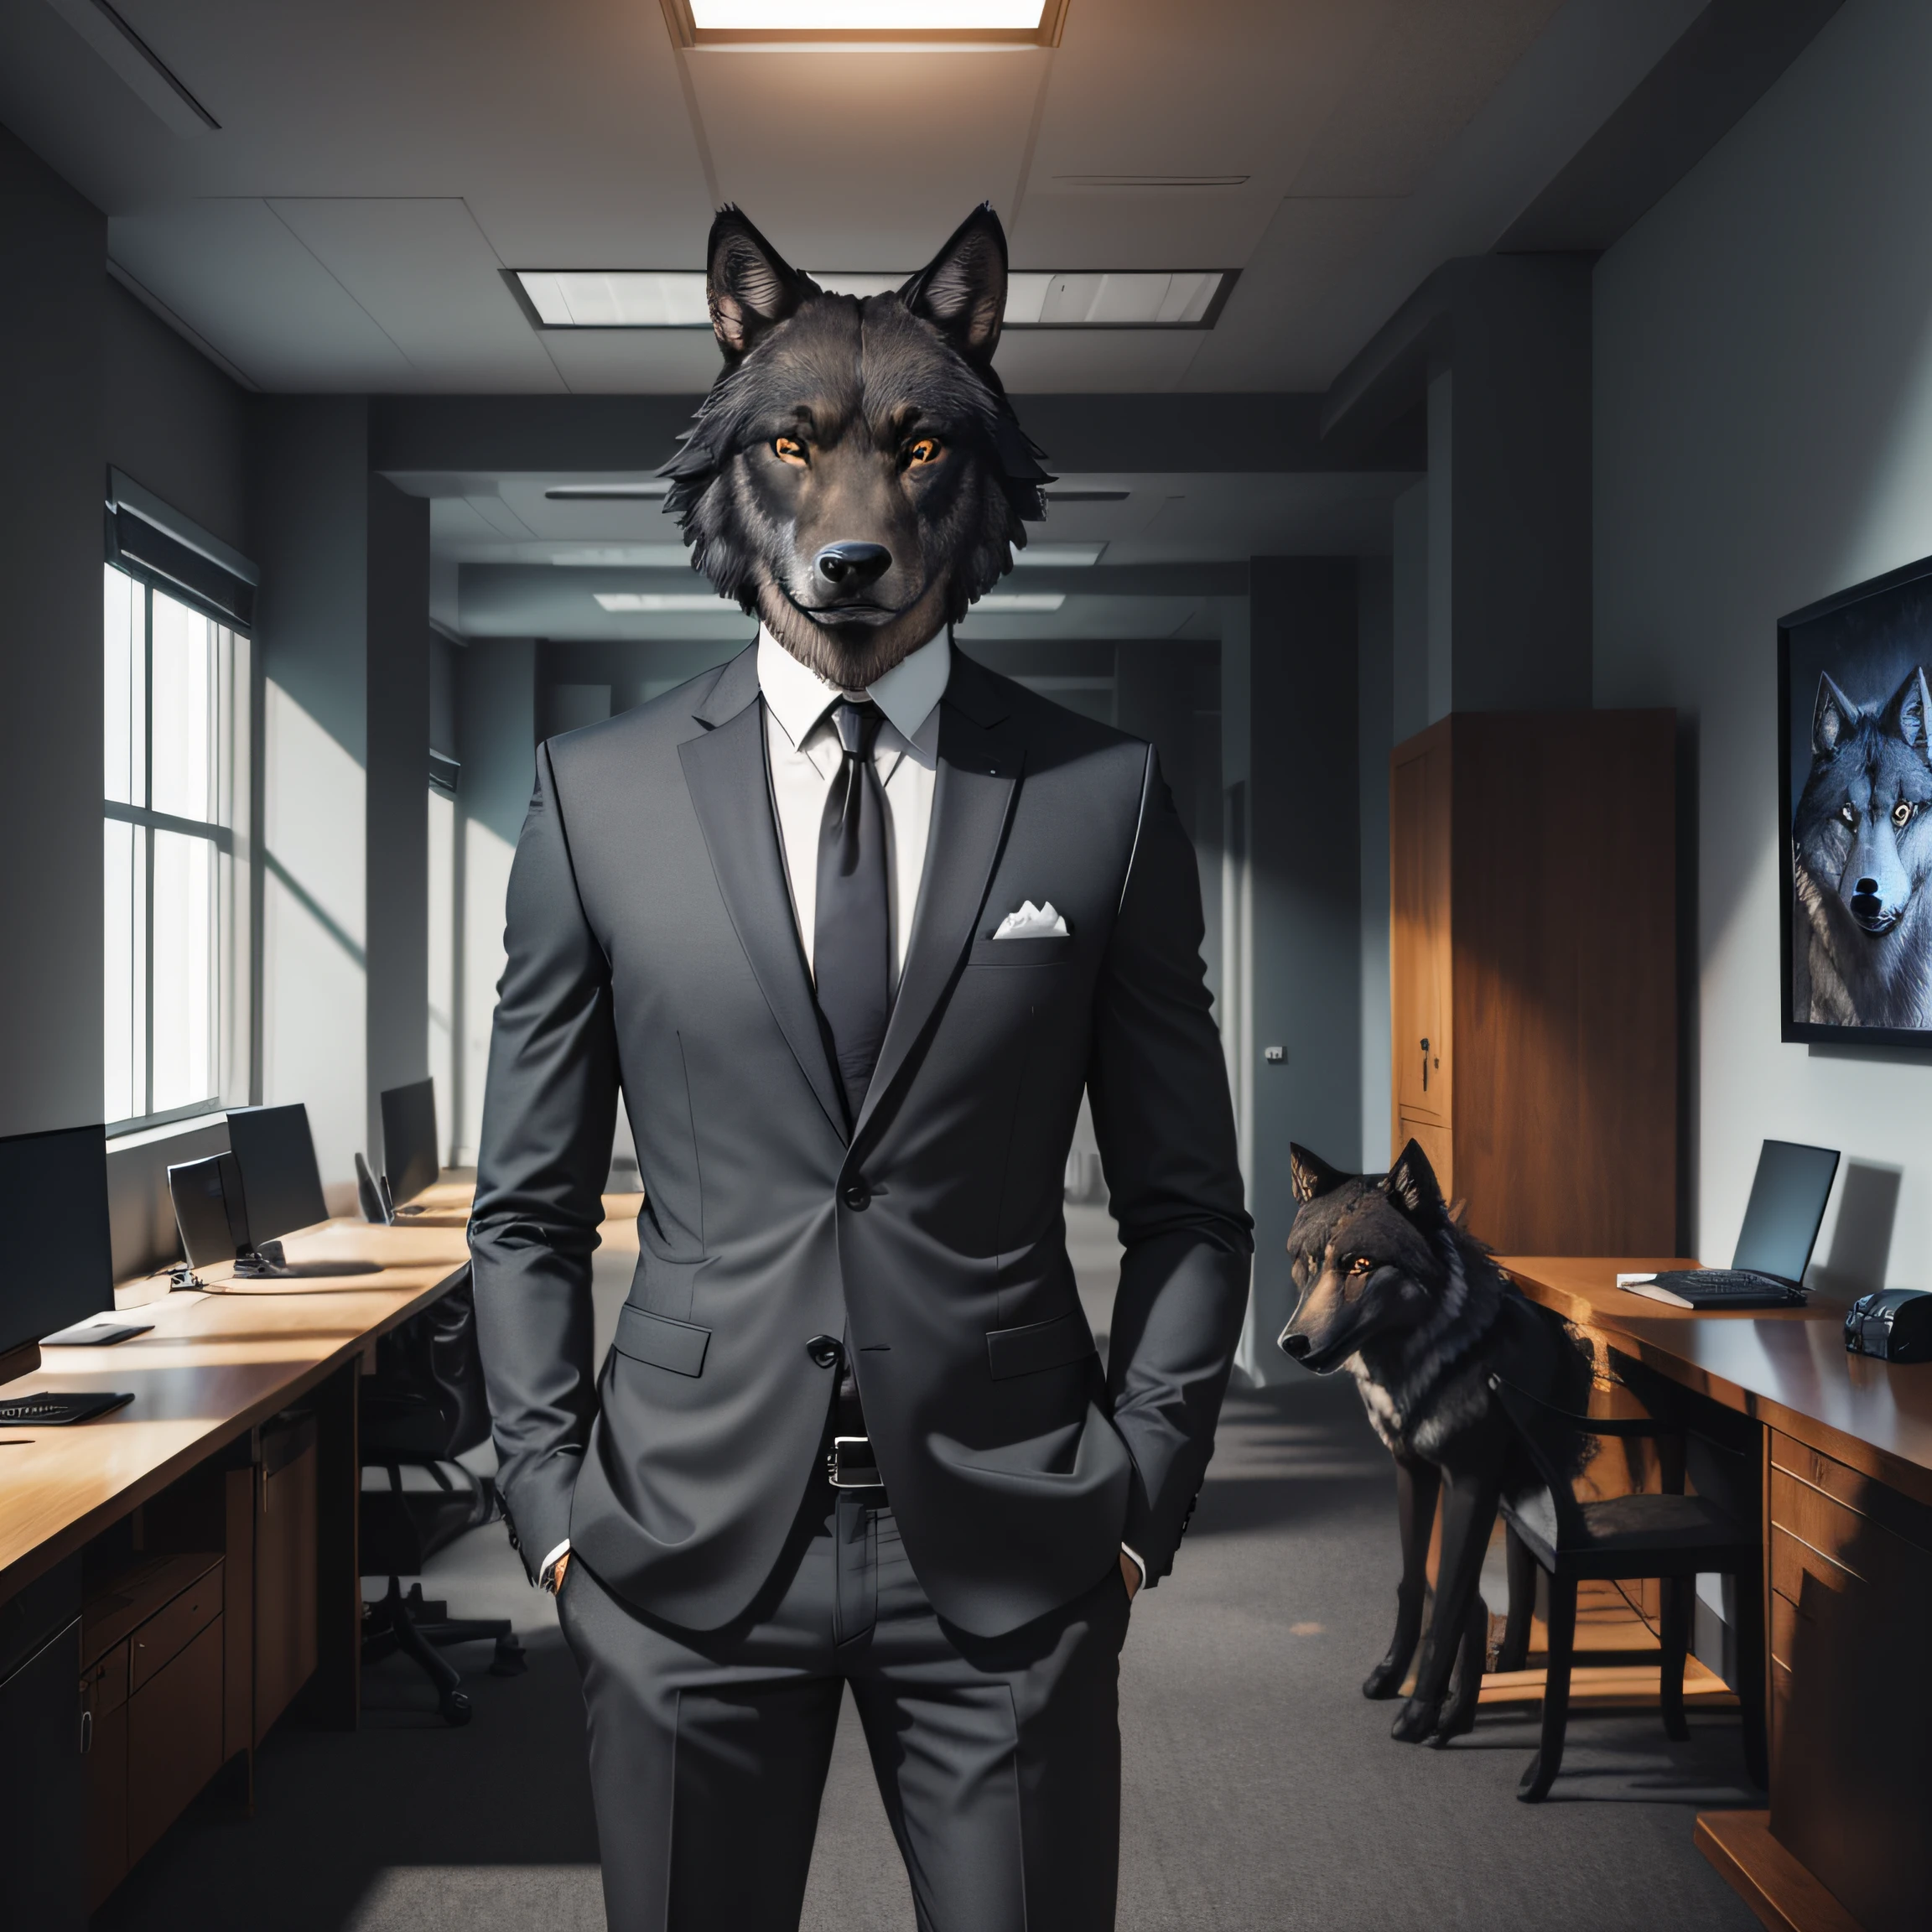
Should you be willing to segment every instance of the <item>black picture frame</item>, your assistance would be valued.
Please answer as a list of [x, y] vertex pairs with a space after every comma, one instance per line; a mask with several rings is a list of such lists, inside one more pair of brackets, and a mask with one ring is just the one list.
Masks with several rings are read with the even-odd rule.
[[[1810, 764], [1820, 670], [1833, 671], [1835, 680], [1862, 710], [1883, 705], [1914, 662], [1932, 678], [1932, 557], [1924, 558], [1815, 602], [1779, 620], [1777, 704], [1779, 849], [1780, 1036], [1782, 1042], [1932, 1048], [1932, 1027], [1824, 1021], [1797, 1016], [1798, 844], [1794, 816], [1803, 790], [1799, 766]], [[1932, 977], [1932, 950], [1928, 950], [1926, 974]]]

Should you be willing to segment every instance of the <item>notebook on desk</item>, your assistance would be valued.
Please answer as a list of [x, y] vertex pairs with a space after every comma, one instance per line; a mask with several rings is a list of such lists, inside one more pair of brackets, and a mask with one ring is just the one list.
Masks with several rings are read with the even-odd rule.
[[1697, 1311], [1789, 1308], [1805, 1306], [1808, 1297], [1802, 1283], [1819, 1232], [1840, 1157], [1836, 1150], [1768, 1140], [1764, 1142], [1731, 1268], [1618, 1275], [1618, 1285], [1667, 1306]]

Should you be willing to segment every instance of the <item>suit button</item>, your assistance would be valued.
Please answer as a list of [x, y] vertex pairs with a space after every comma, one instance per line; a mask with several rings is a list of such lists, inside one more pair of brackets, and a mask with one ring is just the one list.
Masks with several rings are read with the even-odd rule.
[[828, 1335], [820, 1334], [811, 1338], [806, 1345], [807, 1353], [813, 1363], [821, 1368], [830, 1368], [838, 1363], [843, 1354], [843, 1347], [839, 1340]]
[[862, 1178], [854, 1177], [842, 1188], [839, 1197], [843, 1203], [849, 1211], [855, 1213], [864, 1212], [869, 1206], [872, 1197], [869, 1188]]

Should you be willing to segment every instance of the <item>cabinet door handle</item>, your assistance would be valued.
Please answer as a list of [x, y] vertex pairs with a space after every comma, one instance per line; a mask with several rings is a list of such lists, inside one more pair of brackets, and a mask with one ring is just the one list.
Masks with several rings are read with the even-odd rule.
[[1423, 1057], [1422, 1063], [1422, 1089], [1426, 1093], [1428, 1089], [1429, 1054], [1429, 1040], [1424, 1036], [1420, 1043]]

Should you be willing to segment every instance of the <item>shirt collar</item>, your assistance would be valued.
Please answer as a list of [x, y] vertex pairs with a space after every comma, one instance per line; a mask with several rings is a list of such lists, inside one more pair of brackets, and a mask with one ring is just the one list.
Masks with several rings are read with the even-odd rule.
[[[865, 692], [908, 745], [915, 743], [943, 696], [950, 675], [950, 644], [948, 631], [943, 631], [875, 682]], [[800, 745], [843, 693], [792, 655], [761, 624], [758, 638], [757, 673], [765, 704], [795, 745]]]

